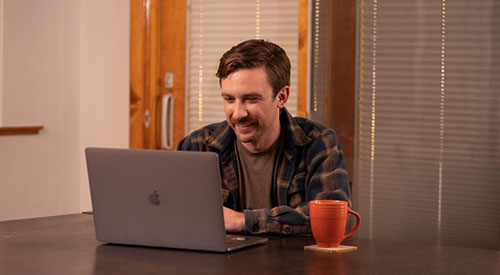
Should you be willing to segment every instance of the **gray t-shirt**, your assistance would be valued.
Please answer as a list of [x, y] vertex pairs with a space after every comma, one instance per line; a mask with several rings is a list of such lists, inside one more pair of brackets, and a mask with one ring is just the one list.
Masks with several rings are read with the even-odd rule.
[[250, 209], [272, 208], [274, 200], [273, 191], [276, 187], [276, 176], [275, 174], [277, 161], [275, 160], [279, 157], [283, 143], [281, 136], [269, 149], [263, 152], [255, 153], [249, 152], [238, 139], [236, 142], [235, 149], [237, 153], [238, 170], [240, 185], [240, 191], [241, 205], [242, 209]]

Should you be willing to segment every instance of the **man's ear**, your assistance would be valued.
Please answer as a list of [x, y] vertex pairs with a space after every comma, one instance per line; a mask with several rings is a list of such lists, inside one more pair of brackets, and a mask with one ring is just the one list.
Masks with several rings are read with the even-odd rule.
[[290, 91], [289, 86], [285, 86], [276, 94], [277, 105], [279, 108], [283, 108], [285, 105], [289, 97]]

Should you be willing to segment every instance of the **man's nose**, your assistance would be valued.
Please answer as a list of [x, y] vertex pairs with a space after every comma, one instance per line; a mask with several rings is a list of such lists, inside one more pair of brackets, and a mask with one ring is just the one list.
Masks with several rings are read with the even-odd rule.
[[239, 120], [248, 116], [248, 112], [244, 103], [243, 105], [241, 102], [239, 102], [235, 103], [235, 105], [233, 115], [233, 119]]

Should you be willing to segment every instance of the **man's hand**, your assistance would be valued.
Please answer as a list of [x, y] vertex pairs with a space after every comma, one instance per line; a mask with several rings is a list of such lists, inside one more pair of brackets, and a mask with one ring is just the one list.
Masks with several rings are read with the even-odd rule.
[[229, 208], [225, 207], [223, 207], [224, 218], [225, 224], [225, 230], [228, 232], [241, 232], [244, 230], [245, 226], [245, 220], [244, 213], [235, 211]]

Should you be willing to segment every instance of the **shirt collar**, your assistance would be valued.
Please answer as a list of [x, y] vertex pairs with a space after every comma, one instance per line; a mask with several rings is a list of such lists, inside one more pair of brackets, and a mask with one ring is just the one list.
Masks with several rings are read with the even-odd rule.
[[[311, 140], [304, 132], [291, 115], [284, 107], [280, 115], [281, 134], [285, 136], [285, 149], [291, 156], [295, 155], [297, 151], [296, 147], [308, 144]], [[220, 127], [215, 130], [212, 134], [205, 139], [204, 143], [209, 147], [219, 152], [220, 160], [224, 163], [234, 148], [235, 135], [233, 130], [225, 120]]]

